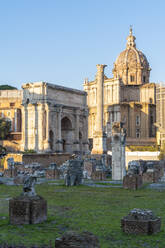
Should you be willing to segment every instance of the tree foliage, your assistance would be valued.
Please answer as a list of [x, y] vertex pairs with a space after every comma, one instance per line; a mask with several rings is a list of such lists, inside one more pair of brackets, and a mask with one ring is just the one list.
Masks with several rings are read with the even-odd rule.
[[0, 90], [17, 90], [17, 88], [9, 85], [0, 85]]
[[2, 140], [6, 139], [9, 135], [11, 128], [11, 122], [10, 121], [5, 119], [6, 118], [0, 118], [0, 139]]

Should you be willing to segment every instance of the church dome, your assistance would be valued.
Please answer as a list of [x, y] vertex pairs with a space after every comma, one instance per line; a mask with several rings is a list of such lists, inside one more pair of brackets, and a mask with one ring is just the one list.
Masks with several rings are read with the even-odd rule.
[[127, 46], [125, 50], [119, 54], [114, 65], [113, 73], [115, 78], [119, 78], [122, 79], [123, 83], [126, 84], [141, 84], [148, 83], [149, 81], [150, 68], [146, 57], [142, 52], [137, 49], [136, 48], [135, 38], [132, 34], [132, 28], [130, 28], [130, 33], [128, 37], [127, 38]]

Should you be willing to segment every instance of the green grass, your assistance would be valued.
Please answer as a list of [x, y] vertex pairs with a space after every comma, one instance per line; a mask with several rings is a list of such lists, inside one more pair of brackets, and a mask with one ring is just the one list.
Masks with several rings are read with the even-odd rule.
[[[85, 186], [66, 187], [62, 185], [57, 186], [46, 183], [41, 185], [36, 185], [36, 191], [48, 201], [48, 221], [42, 224], [30, 225], [18, 225], [20, 226], [9, 225], [8, 208], [8, 202], [5, 198], [13, 197], [19, 195], [22, 190], [22, 186], [12, 186], [0, 185], [0, 244], [6, 243], [13, 244], [20, 244], [28, 246], [34, 245], [43, 246], [49, 246], [51, 242], [53, 248], [55, 239], [60, 236], [66, 231], [73, 230], [80, 232], [86, 230], [91, 232], [98, 236], [102, 248], [142, 248], [165, 248], [165, 191], [161, 192], [144, 188], [136, 191], [126, 190], [119, 188], [96, 188]], [[147, 208], [153, 210], [156, 215], [162, 217], [162, 223], [161, 232], [157, 234], [149, 236], [143, 235], [127, 235], [122, 232], [120, 226], [120, 221], [123, 216], [127, 215], [129, 211], [134, 208]]]
[[94, 184], [99, 185], [112, 186], [121, 186], [122, 188], [122, 184], [115, 183], [114, 185], [114, 183], [102, 182], [97, 182], [99, 181], [95, 182], [94, 180]]

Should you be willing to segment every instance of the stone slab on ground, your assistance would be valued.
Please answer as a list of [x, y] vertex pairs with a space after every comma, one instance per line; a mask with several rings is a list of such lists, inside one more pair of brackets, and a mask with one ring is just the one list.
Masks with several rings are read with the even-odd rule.
[[75, 232], [69, 231], [65, 233], [64, 234], [61, 238], [57, 238], [55, 241], [55, 248], [100, 248], [99, 241], [97, 237], [93, 234], [89, 232], [83, 232], [79, 234]]
[[47, 204], [46, 200], [42, 198], [43, 197], [36, 195], [38, 196], [29, 197], [21, 196], [14, 198], [9, 201], [9, 214], [10, 224], [16, 225], [21, 224], [34, 224], [41, 223], [47, 220]]

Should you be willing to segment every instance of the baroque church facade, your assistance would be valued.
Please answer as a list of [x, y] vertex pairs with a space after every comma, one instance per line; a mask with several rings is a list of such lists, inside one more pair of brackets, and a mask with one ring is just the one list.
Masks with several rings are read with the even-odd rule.
[[[154, 123], [156, 122], [156, 104], [155, 93], [156, 87], [154, 83], [150, 83], [150, 67], [146, 56], [136, 48], [135, 37], [132, 33], [132, 28], [130, 28], [130, 32], [127, 40], [126, 49], [120, 53], [116, 60], [112, 71], [113, 73], [113, 78], [108, 78], [104, 73], [103, 78], [102, 102], [103, 116], [103, 132], [105, 132], [108, 138], [108, 147], [111, 142], [111, 138], [112, 126], [114, 122], [123, 122], [127, 132], [127, 145], [154, 145], [156, 141], [156, 131]], [[89, 81], [86, 79], [84, 83], [84, 89], [87, 93], [87, 102], [89, 111], [88, 122], [88, 127], [89, 131], [88, 136], [92, 142], [97, 126], [98, 119], [97, 114], [99, 98], [98, 85], [98, 70], [94, 81]]]

